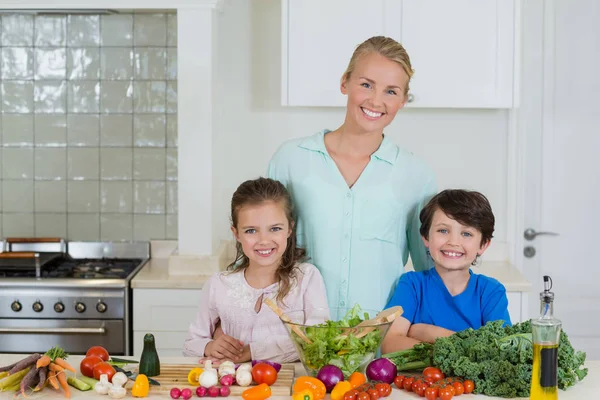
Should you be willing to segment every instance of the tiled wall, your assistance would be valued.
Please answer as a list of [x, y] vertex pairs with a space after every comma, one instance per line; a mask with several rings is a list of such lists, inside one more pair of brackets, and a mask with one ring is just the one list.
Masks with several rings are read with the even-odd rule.
[[159, 14], [129, 13], [103, 16], [64, 15], [44, 16], [20, 15], [3, 15], [1, 19], [0, 55], [1, 123], [0, 148], [0, 237], [23, 236], [58, 236], [73, 240], [130, 240], [173, 239], [177, 238], [177, 120], [176, 13]]

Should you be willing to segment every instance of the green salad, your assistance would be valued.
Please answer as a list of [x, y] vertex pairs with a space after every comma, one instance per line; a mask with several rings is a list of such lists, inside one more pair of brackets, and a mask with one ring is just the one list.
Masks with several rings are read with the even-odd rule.
[[383, 336], [379, 327], [359, 339], [352, 333], [348, 334], [348, 328], [354, 327], [363, 321], [369, 319], [369, 314], [363, 311], [358, 304], [347, 312], [343, 319], [336, 321], [329, 320], [323, 323], [305, 328], [305, 334], [313, 343], [307, 343], [292, 330], [291, 334], [301, 350], [300, 357], [303, 363], [315, 374], [324, 366], [330, 364], [339, 367], [346, 377], [360, 368], [364, 368], [375, 356]]

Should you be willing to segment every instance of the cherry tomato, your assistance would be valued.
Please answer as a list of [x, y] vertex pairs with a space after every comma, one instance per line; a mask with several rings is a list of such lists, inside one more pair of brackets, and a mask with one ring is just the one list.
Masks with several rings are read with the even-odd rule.
[[474, 382], [470, 380], [465, 380], [463, 383], [464, 389], [464, 393], [469, 394], [473, 392], [474, 388]]
[[428, 387], [425, 391], [424, 393], [427, 400], [436, 400], [438, 396], [438, 389], [435, 387]]
[[252, 375], [253, 379], [256, 383], [260, 385], [260, 384], [265, 383], [270, 386], [277, 380], [277, 372], [273, 366], [263, 363], [257, 363], [252, 369]]
[[403, 389], [403, 382], [405, 378], [404, 376], [400, 375], [399, 375], [394, 378], [394, 383], [397, 388], [402, 389]]
[[412, 391], [421, 397], [423, 397], [426, 388], [421, 380], [416, 380], [418, 381], [413, 382], [412, 387]]
[[453, 396], [456, 395], [456, 391], [453, 385], [451, 384], [450, 383], [447, 387], [451, 392]]
[[380, 396], [378, 391], [375, 389], [368, 389], [367, 392], [367, 394], [369, 394], [371, 400], [378, 400]]
[[345, 393], [344, 396], [343, 400], [355, 400], [357, 399], [357, 395], [353, 391], [349, 391]]
[[453, 386], [455, 390], [455, 395], [458, 396], [462, 395], [464, 392], [464, 386], [461, 382], [455, 381], [453, 384]]
[[83, 375], [87, 377], [93, 378], [93, 370], [96, 365], [103, 362], [103, 360], [96, 356], [88, 356], [90, 357], [86, 357], [81, 361], [80, 366], [80, 370], [82, 374]]
[[357, 400], [369, 400], [371, 399], [370, 395], [366, 392], [360, 392], [357, 397]]
[[92, 346], [94, 347], [90, 347], [86, 353], [86, 357], [92, 356], [96, 356], [100, 358], [104, 361], [108, 361], [109, 359], [109, 355], [108, 351], [104, 348], [100, 346]]
[[108, 375], [108, 381], [111, 382], [112, 378], [112, 377], [116, 372], [114, 368], [109, 364], [105, 362], [100, 362], [93, 367], [93, 375], [94, 379], [99, 380], [101, 375], [105, 374]]
[[438, 394], [440, 399], [441, 400], [451, 400], [453, 397], [452, 391], [450, 390], [450, 386], [446, 386], [446, 387], [440, 389]]
[[445, 376], [440, 369], [433, 367], [428, 367], [423, 370], [423, 376], [426, 378], [430, 378], [435, 382], [445, 378]]
[[412, 377], [408, 377], [404, 379], [403, 384], [403, 388], [407, 391], [412, 391], [412, 385], [414, 381], [414, 378]]
[[392, 391], [392, 386], [390, 384], [386, 383], [382, 383], [383, 387], [385, 388], [386, 392], [384, 397], [386, 397], [390, 395]]

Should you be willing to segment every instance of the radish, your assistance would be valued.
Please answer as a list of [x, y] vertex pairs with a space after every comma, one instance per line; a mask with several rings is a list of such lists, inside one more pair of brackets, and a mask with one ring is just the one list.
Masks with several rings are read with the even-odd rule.
[[208, 390], [206, 387], [200, 386], [196, 388], [196, 393], [198, 397], [203, 397], [207, 396]]
[[220, 382], [221, 385], [224, 386], [231, 386], [233, 383], [233, 379], [234, 381], [233, 375], [228, 374], [221, 377]]
[[192, 393], [191, 389], [187, 388], [184, 388], [181, 392], [181, 397], [185, 400], [187, 400], [191, 398], [192, 397]]
[[228, 386], [224, 386], [220, 388], [220, 395], [221, 397], [225, 397], [229, 396], [231, 392], [229, 387]]
[[172, 399], [179, 399], [181, 395], [181, 390], [177, 388], [172, 388], [170, 392], [170, 395]]
[[220, 391], [218, 387], [217, 386], [213, 386], [208, 389], [208, 393], [210, 397], [218, 397], [220, 393]]

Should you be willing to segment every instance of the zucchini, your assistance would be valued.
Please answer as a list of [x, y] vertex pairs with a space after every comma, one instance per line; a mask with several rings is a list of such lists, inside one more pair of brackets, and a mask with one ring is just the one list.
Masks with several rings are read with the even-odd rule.
[[74, 377], [70, 376], [66, 379], [69, 385], [74, 387], [80, 391], [85, 391], [93, 389], [90, 385], [83, 381]]
[[95, 384], [99, 382], [99, 381], [93, 378], [87, 377], [82, 375], [76, 378], [78, 379], [78, 380], [88, 385], [92, 388], [94, 388]]
[[148, 377], [152, 377], [160, 375], [160, 363], [155, 344], [155, 339], [153, 335], [148, 333], [144, 336], [144, 345], [143, 350], [139, 364], [139, 374], [143, 374]]

